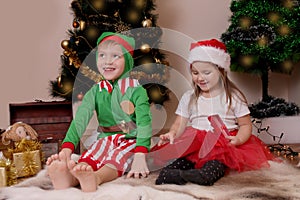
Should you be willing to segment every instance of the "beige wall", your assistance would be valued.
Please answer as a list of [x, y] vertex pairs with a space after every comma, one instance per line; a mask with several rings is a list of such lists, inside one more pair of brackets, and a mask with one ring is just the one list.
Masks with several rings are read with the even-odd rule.
[[69, 8], [70, 0], [34, 0], [18, 1], [2, 0], [0, 9], [1, 29], [0, 45], [1, 57], [0, 90], [1, 94], [0, 101], [0, 128], [6, 128], [9, 124], [9, 103], [15, 103], [33, 101], [36, 99], [47, 100], [52, 100], [48, 93], [49, 80], [55, 79], [59, 73], [60, 63], [60, 57], [62, 50], [59, 43], [67, 36], [65, 31], [72, 26], [72, 16]]
[[[9, 115], [8, 104], [13, 103], [33, 101], [39, 99], [47, 101], [54, 100], [49, 95], [49, 80], [53, 80], [58, 76], [60, 65], [60, 56], [62, 53], [60, 42], [67, 37], [66, 30], [72, 27], [73, 16], [70, 7], [71, 0], [35, 0], [17, 1], [3, 0], [0, 8], [1, 30], [0, 45], [1, 57], [0, 90], [1, 94], [0, 103], [0, 128], [6, 128], [9, 124]], [[157, 7], [156, 12], [159, 13], [158, 26], [172, 30], [177, 31], [195, 40], [218, 37], [225, 31], [229, 24], [228, 20], [231, 14], [229, 7], [231, 0], [225, 0], [156, 0]], [[272, 74], [270, 82], [270, 93], [274, 95], [293, 100], [300, 104], [300, 91], [299, 70], [291, 76]], [[248, 98], [249, 102], [259, 101], [260, 95], [260, 82], [258, 78], [245, 74], [230, 73], [231, 78], [236, 82], [245, 93]], [[185, 59], [181, 58], [176, 51], [171, 51], [168, 56], [168, 60], [173, 68], [180, 73], [187, 77], [189, 76], [186, 70], [187, 65]], [[158, 111], [154, 109], [157, 116], [162, 113], [166, 116], [165, 111]], [[169, 84], [182, 85], [178, 82], [171, 80]], [[181, 48], [188, 50], [188, 43], [185, 43]], [[168, 109], [173, 111], [175, 107], [168, 105]], [[182, 88], [177, 95], [179, 95], [186, 89]], [[168, 39], [165, 35], [162, 42]], [[175, 39], [173, 44], [180, 42]], [[155, 122], [160, 126], [161, 119], [159, 122]]]

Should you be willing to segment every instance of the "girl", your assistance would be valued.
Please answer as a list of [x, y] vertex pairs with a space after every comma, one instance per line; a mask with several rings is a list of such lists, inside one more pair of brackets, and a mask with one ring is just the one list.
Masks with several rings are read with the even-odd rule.
[[[219, 179], [224, 176], [226, 168], [240, 171], [253, 170], [269, 166], [268, 161], [274, 158], [273, 156], [262, 142], [252, 134], [252, 125], [246, 99], [243, 93], [228, 79], [226, 71], [230, 66], [230, 57], [226, 50], [225, 45], [216, 39], [200, 41], [191, 45], [189, 57], [190, 68], [194, 90], [186, 91], [180, 101], [176, 112], [177, 116], [168, 133], [161, 135], [158, 144], [152, 150], [159, 152], [160, 161], [181, 157], [162, 169], [156, 181], [156, 184], [183, 184], [190, 182], [202, 185], [212, 185]], [[228, 136], [225, 136], [211, 126], [209, 119], [212, 115], [219, 115], [221, 119], [229, 130]], [[170, 155], [176, 151], [178, 155]], [[189, 122], [190, 126], [186, 128]]]
[[[55, 189], [63, 189], [81, 184], [80, 185], [83, 192], [92, 192], [96, 191], [98, 185], [111, 181], [122, 175], [129, 170], [127, 177], [132, 177], [136, 178], [145, 177], [150, 173], [146, 162], [145, 153], [149, 152], [152, 133], [152, 118], [146, 90], [137, 81], [126, 76], [133, 67], [133, 60], [132, 55], [135, 44], [134, 38], [120, 34], [104, 32], [98, 40], [97, 55], [96, 59], [98, 69], [105, 79], [96, 84], [86, 93], [73, 121], [72, 121], [62, 145], [62, 149], [59, 154], [53, 155], [47, 159], [48, 173]], [[71, 159], [71, 155], [78, 144], [95, 110], [99, 122], [98, 133], [99, 131], [98, 139], [87, 151], [83, 153], [77, 164]]]

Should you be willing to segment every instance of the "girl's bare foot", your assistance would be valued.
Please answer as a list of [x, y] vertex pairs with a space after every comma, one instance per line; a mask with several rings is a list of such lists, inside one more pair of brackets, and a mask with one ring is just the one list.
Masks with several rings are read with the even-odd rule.
[[51, 160], [50, 164], [48, 164], [47, 171], [48, 174], [52, 182], [54, 189], [65, 189], [74, 186], [78, 185], [78, 181], [74, 178], [72, 174], [71, 174], [67, 165], [66, 159], [59, 159], [54, 156]]
[[86, 163], [80, 163], [76, 164], [73, 160], [70, 160], [69, 163], [70, 173], [79, 181], [81, 188], [82, 191], [85, 192], [95, 192], [97, 189], [98, 184], [97, 181], [97, 176], [95, 172], [93, 170], [91, 166]]

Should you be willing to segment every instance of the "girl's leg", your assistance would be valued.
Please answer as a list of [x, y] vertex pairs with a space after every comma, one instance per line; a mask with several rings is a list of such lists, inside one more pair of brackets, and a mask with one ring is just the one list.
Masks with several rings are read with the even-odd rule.
[[78, 185], [79, 182], [77, 181], [75, 177], [71, 174], [67, 165], [66, 158], [65, 159], [63, 154], [61, 159], [59, 159], [53, 160], [49, 166], [48, 164], [47, 171], [53, 185], [54, 189], [64, 189]]
[[194, 169], [183, 171], [181, 171], [180, 175], [184, 180], [200, 185], [205, 185], [209, 186], [212, 185], [221, 178], [225, 175], [226, 166], [224, 164], [217, 160], [212, 160], [207, 162], [206, 162], [201, 169]]
[[184, 170], [193, 169], [195, 164], [194, 163], [190, 161], [185, 158], [179, 158], [177, 159], [167, 166], [164, 168], [173, 169], [177, 169]]
[[157, 179], [156, 180], [156, 184], [159, 185], [167, 183], [172, 183], [180, 185], [182, 185], [186, 183], [186, 181], [179, 177], [180, 170], [186, 170], [193, 169], [194, 167], [194, 163], [190, 161], [185, 158], [180, 158], [173, 161], [173, 162], [162, 169]]
[[222, 163], [217, 160], [212, 160], [207, 162], [206, 162], [201, 169], [189, 169], [185, 170], [175, 169], [163, 169], [157, 180], [156, 179], [156, 184], [173, 184], [182, 185], [188, 183], [186, 182], [191, 182], [200, 185], [212, 185], [218, 180], [225, 175], [226, 166]]

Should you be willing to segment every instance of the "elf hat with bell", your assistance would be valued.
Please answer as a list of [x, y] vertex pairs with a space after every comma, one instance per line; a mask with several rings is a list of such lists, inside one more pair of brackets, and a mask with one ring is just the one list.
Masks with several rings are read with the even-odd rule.
[[188, 62], [191, 64], [196, 61], [209, 62], [217, 65], [220, 67], [226, 69], [224, 70], [229, 70], [230, 68], [230, 56], [226, 51], [226, 45], [221, 42], [215, 39], [211, 39], [209, 40], [205, 40], [196, 42], [191, 44], [190, 51], [188, 59]]

